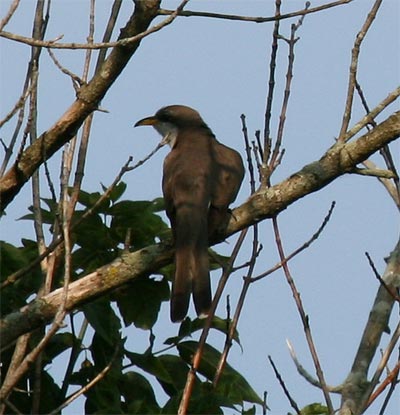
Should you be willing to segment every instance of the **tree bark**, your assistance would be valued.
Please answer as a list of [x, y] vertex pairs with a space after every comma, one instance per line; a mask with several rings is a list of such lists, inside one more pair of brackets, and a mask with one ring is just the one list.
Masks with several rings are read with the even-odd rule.
[[[141, 39], [127, 45], [115, 47], [88, 84], [82, 86], [77, 94], [77, 98], [56, 123], [41, 135], [34, 143], [24, 150], [22, 154], [0, 180], [0, 214], [6, 208], [37, 169], [58, 150], [74, 136], [89, 114], [96, 110], [101, 100], [125, 67], [140, 44]], [[121, 32], [119, 39], [132, 37], [146, 30], [157, 14], [161, 0], [150, 0], [148, 1], [136, 1], [134, 12]]]
[[[233, 211], [232, 217], [225, 233], [220, 235], [213, 243], [220, 241], [250, 225], [272, 217], [285, 209], [291, 204], [303, 197], [322, 188], [340, 176], [346, 173], [351, 173], [356, 166], [375, 152], [400, 136], [400, 112], [396, 112], [379, 124], [372, 130], [353, 141], [346, 143], [336, 143], [317, 161], [309, 164], [280, 183], [267, 189], [262, 188], [250, 197], [248, 201]], [[70, 284], [66, 309], [70, 311], [82, 304], [87, 302], [140, 276], [149, 274], [172, 261], [173, 251], [171, 247], [164, 244], [156, 244], [123, 256], [104, 266], [92, 273]], [[62, 296], [62, 287], [5, 317], [0, 323], [0, 337], [2, 341], [2, 347], [6, 347], [21, 335], [46, 324], [53, 319], [58, 309]]]

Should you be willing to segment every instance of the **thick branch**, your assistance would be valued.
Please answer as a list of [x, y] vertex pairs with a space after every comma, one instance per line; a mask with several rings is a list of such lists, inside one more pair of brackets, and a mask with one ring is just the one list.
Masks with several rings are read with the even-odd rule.
[[[282, 182], [268, 189], [256, 192], [246, 203], [234, 210], [233, 214], [225, 235], [220, 235], [218, 241], [266, 218], [274, 216], [299, 199], [324, 187], [338, 177], [353, 170], [356, 165], [366, 159], [380, 148], [394, 140], [400, 136], [400, 112], [396, 112], [372, 130], [354, 141], [347, 143], [337, 143], [328, 150], [320, 159], [306, 166]], [[97, 297], [138, 277], [155, 271], [172, 260], [173, 250], [168, 246], [159, 244], [150, 246], [133, 253], [127, 254], [94, 272], [70, 284], [66, 310], [70, 311], [82, 304], [90, 301]], [[0, 322], [0, 337], [2, 341], [3, 347], [14, 341], [21, 335], [49, 322], [54, 318], [62, 297], [62, 287], [47, 295], [16, 312], [9, 315]]]
[[236, 209], [228, 227], [227, 234], [230, 235], [245, 227], [253, 224], [265, 218], [270, 218], [285, 209], [291, 204], [299, 199], [324, 187], [338, 177], [346, 173], [351, 173], [356, 166], [385, 145], [400, 137], [400, 114], [399, 110], [369, 132], [357, 139], [346, 144], [336, 143], [318, 160], [305, 166], [299, 171], [280, 183], [267, 189], [262, 189], [257, 192], [243, 205]]
[[369, 368], [379, 346], [382, 334], [387, 330], [389, 319], [395, 300], [394, 296], [388, 291], [388, 287], [395, 289], [400, 287], [400, 240], [396, 247], [387, 260], [387, 266], [383, 276], [385, 285], [382, 284], [379, 288], [364, 331], [359, 347], [350, 372], [342, 388], [342, 402], [340, 411], [340, 415], [361, 414], [375, 385], [368, 380], [368, 374]]
[[[99, 103], [113, 83], [122, 71], [140, 44], [140, 40], [126, 46], [119, 46], [114, 48], [102, 66], [89, 83], [81, 88], [75, 101], [52, 127], [41, 135], [36, 141], [23, 152], [21, 156], [5, 174], [0, 181], [0, 190], [1, 212], [5, 209], [18, 193], [22, 187], [45, 160], [49, 158], [59, 149], [74, 136], [88, 115], [98, 108]], [[134, 12], [125, 27], [121, 31], [119, 39], [128, 38], [145, 31], [157, 13], [160, 0], [153, 0], [145, 2], [137, 1]]]

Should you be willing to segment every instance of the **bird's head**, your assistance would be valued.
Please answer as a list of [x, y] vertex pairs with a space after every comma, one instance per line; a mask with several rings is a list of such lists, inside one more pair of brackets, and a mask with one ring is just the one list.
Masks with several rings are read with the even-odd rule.
[[187, 128], [195, 128], [206, 126], [200, 115], [197, 111], [187, 106], [179, 105], [171, 105], [162, 108], [157, 111], [155, 115], [144, 118], [138, 121], [134, 127], [146, 125], [150, 125], [154, 127], [158, 133], [162, 135], [163, 138], [161, 142], [163, 145], [167, 144], [172, 148], [174, 147], [179, 130]]

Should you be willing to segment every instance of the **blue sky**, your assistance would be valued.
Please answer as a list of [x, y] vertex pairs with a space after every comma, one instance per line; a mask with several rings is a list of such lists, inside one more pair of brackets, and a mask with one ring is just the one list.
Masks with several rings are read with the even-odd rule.
[[[110, 184], [130, 154], [139, 161], [155, 146], [159, 138], [153, 129], [133, 129], [133, 123], [165, 105], [178, 103], [192, 106], [198, 110], [220, 140], [244, 154], [240, 115], [245, 113], [250, 135], [263, 127], [269, 65], [270, 45], [273, 23], [260, 24], [190, 17], [178, 19], [171, 25], [143, 40], [141, 46], [101, 104], [109, 113], [96, 113], [83, 188], [87, 191], [100, 190], [100, 183]], [[332, 385], [341, 384], [349, 370], [378, 286], [364, 255], [367, 250], [382, 273], [385, 265], [383, 259], [393, 249], [398, 237], [398, 212], [382, 186], [372, 178], [346, 175], [321, 191], [303, 198], [279, 216], [283, 241], [287, 253], [299, 246], [316, 231], [334, 199], [337, 205], [330, 223], [318, 241], [290, 264], [308, 314], [327, 382]], [[348, 72], [353, 42], [373, 2], [356, 0], [350, 4], [307, 16], [298, 33], [293, 81], [284, 137], [285, 158], [272, 180], [276, 183], [294, 173], [304, 165], [319, 158], [339, 134], [347, 88]], [[301, 362], [310, 372], [314, 372], [298, 315], [288, 287], [281, 271], [251, 286], [238, 327], [243, 348], [233, 347], [229, 362], [244, 375], [259, 394], [267, 389], [272, 413], [284, 413], [290, 409], [267, 361], [267, 354], [272, 356], [299, 405], [323, 401], [322, 395], [298, 375], [288, 353], [285, 341], [290, 338]], [[364, 42], [360, 54], [358, 77], [371, 109], [399, 84], [400, 62], [399, 1], [385, 0]], [[68, 78], [53, 65], [44, 51], [40, 70], [39, 133], [51, 126], [75, 98]], [[7, 113], [20, 94], [30, 48], [1, 38], [1, 116]], [[87, 28], [88, 2], [81, 0], [66, 2], [55, 0], [46, 38], [50, 39], [64, 34], [63, 41], [85, 42]], [[162, 161], [168, 151], [166, 147], [142, 167], [123, 177], [129, 186], [124, 197], [134, 200], [151, 199], [161, 195]], [[23, 237], [33, 237], [32, 224], [15, 220], [26, 213], [30, 198], [30, 188], [26, 185], [9, 209], [1, 225], [1, 238], [16, 244]], [[273, 1], [226, 1], [191, 1], [186, 9], [259, 16], [274, 15]], [[269, 268], [278, 261], [270, 220], [260, 224], [260, 235], [264, 247], [255, 273]], [[287, 45], [280, 42], [272, 131], [275, 136], [283, 93], [287, 59]], [[5, 30], [29, 36], [34, 7], [34, 1], [24, 2]], [[62, 64], [78, 74], [82, 72], [84, 51], [55, 51]], [[160, 334], [159, 341], [176, 333], [178, 326], [169, 323], [168, 304], [164, 305], [158, 327]], [[110, 1], [100, 0], [96, 7], [96, 40], [100, 40]], [[240, 291], [242, 274], [233, 275], [226, 292], [234, 303]], [[137, 347], [137, 336], [147, 339], [147, 333], [133, 334], [133, 328], [127, 328], [128, 346]], [[283, 1], [282, 12], [289, 12], [304, 7], [300, 1]], [[124, 2], [118, 26], [122, 28], [131, 11], [131, 2]], [[243, 203], [249, 195], [248, 174], [235, 204]], [[356, 97], [351, 126], [364, 114]], [[219, 247], [218, 251], [226, 254], [232, 250], [236, 235]], [[290, 25], [298, 19], [281, 21], [281, 33], [289, 37]], [[59, 155], [50, 162], [55, 182], [58, 178]], [[252, 242], [248, 239], [238, 261], [246, 261]], [[1, 137], [7, 140], [15, 124], [11, 123], [2, 130]], [[377, 118], [381, 121], [397, 108], [396, 103]], [[395, 160], [399, 161], [399, 147], [397, 142], [391, 147]], [[222, 347], [225, 339], [217, 336], [211, 340], [215, 346]], [[165, 1], [163, 7], [173, 9], [179, 2]], [[2, 0], [0, 9], [3, 16], [10, 2]], [[77, 404], [63, 413], [71, 414], [79, 408]], [[368, 413], [375, 414], [380, 406], [374, 406]], [[390, 414], [395, 412], [397, 403], [393, 401]], [[223, 303], [219, 313], [225, 315]], [[316, 0], [312, 6], [324, 3]]]

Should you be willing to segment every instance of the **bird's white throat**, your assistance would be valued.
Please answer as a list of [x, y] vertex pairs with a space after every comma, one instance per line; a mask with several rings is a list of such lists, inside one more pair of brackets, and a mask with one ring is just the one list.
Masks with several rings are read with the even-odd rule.
[[172, 123], [166, 122], [160, 122], [154, 125], [154, 127], [162, 137], [161, 144], [164, 145], [168, 144], [172, 149], [175, 145], [178, 133], [178, 128], [174, 125]]

